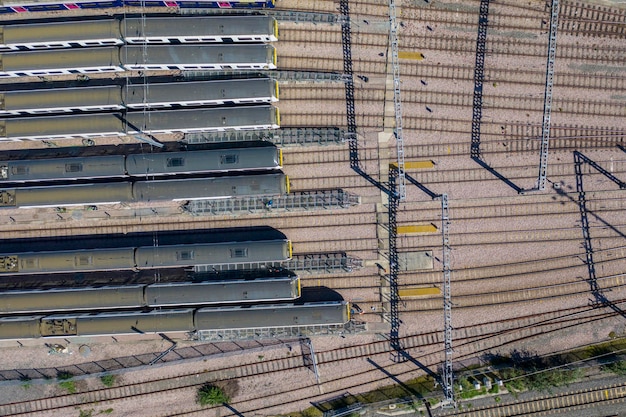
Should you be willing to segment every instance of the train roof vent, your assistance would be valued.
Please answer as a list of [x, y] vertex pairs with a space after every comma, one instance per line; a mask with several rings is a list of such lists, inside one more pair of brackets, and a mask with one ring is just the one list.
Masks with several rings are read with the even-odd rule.
[[14, 175], [26, 175], [29, 173], [29, 169], [27, 166], [23, 165], [15, 165], [11, 167], [11, 173]]
[[187, 260], [193, 260], [194, 258], [194, 252], [189, 250], [190, 251], [177, 251], [176, 254], [176, 258], [178, 261]]
[[65, 172], [67, 173], [71, 173], [82, 172], [83, 168], [83, 164], [81, 163], [67, 163], [69, 164], [65, 164]]
[[168, 158], [167, 161], [167, 167], [181, 167], [185, 165], [185, 158], [183, 157], [177, 157], [173, 158]]
[[248, 249], [246, 248], [236, 248], [230, 250], [230, 254], [231, 258], [247, 258], [248, 256]]
[[239, 155], [235, 154], [223, 154], [225, 155], [221, 155], [220, 160], [221, 164], [235, 164], [239, 162]]
[[93, 264], [93, 260], [92, 256], [78, 256], [76, 257], [75, 258], [75, 265], [78, 266], [86, 266], [91, 265]]

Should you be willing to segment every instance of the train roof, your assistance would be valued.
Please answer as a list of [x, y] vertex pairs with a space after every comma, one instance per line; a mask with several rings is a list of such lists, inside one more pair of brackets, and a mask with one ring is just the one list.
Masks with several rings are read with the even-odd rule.
[[107, 20], [91, 20], [85, 21], [63, 22], [29, 23], [9, 24], [0, 26], [1, 44], [15, 44], [21, 45], [29, 43], [39, 44], [49, 42], [66, 42], [74, 40], [83, 40], [114, 39], [119, 38], [120, 33], [118, 20], [105, 19]]
[[203, 64], [234, 64], [254, 62], [268, 62], [268, 50], [273, 50], [272, 46], [263, 44], [251, 45], [236, 45], [226, 44], [224, 45], [150, 45], [146, 48], [142, 46], [124, 46], [120, 48], [119, 56], [123, 65], [135, 65], [139, 64], [154, 65], [170, 65], [174, 66], [178, 64], [198, 65]]
[[0, 318], [0, 339], [21, 339], [40, 338], [40, 333], [39, 320], [43, 317], [41, 316], [20, 316], [16, 317], [6, 317]]
[[127, 132], [142, 131], [156, 133], [160, 132], [201, 130], [233, 128], [249, 128], [260, 125], [276, 124], [273, 118], [273, 107], [268, 105], [259, 106], [226, 108], [208, 108], [188, 110], [162, 110], [146, 112], [127, 112], [126, 117]]
[[32, 118], [13, 118], [0, 120], [0, 137], [15, 138], [46, 138], [78, 136], [87, 134], [100, 135], [108, 134], [111, 135], [118, 135], [124, 132], [124, 124], [119, 116], [115, 114], [90, 114], [88, 115], [54, 116], [44, 116]]
[[214, 101], [228, 101], [234, 99], [268, 97], [274, 95], [273, 85], [274, 81], [268, 78], [261, 78], [257, 79], [226, 80], [210, 81], [185, 82], [167, 83], [152, 83], [147, 87], [142, 84], [126, 86], [122, 92], [124, 104], [131, 106], [146, 103], [186, 103]]
[[150, 17], [145, 19], [137, 18], [125, 18], [121, 26], [121, 30], [124, 37], [161, 37], [165, 38], [175, 36], [200, 37], [204, 35], [217, 35], [228, 36], [273, 34], [272, 25], [274, 18], [267, 16], [173, 16], [171, 17]]
[[17, 206], [22, 208], [33, 207], [48, 207], [79, 205], [86, 205], [109, 204], [130, 201], [132, 196], [131, 188], [131, 184], [127, 182], [119, 183], [87, 184], [37, 187], [28, 187], [17, 189], [10, 189], [15, 191]]
[[0, 313], [34, 312], [61, 311], [107, 308], [135, 308], [143, 304], [143, 294], [141, 290], [145, 285], [129, 285], [114, 287], [60, 288], [40, 290], [31, 290], [9, 291], [0, 292]]
[[[65, 179], [73, 179], [77, 177], [87, 178], [102, 177], [112, 177], [121, 176], [125, 173], [124, 155], [110, 155], [108, 156], [101, 156], [58, 158], [26, 160], [18, 160], [0, 161], [0, 181], [6, 182], [35, 181]], [[1, 169], [3, 166], [7, 166], [6, 170]], [[4, 172], [7, 176], [3, 176]]]
[[249, 175], [226, 177], [181, 179], [145, 181], [139, 181], [134, 184], [133, 191], [136, 200], [147, 202], [155, 200], [182, 200], [205, 199], [260, 195], [279, 195], [287, 193], [284, 185], [286, 178], [283, 173], [271, 173], [273, 174]]
[[298, 295], [293, 283], [297, 282], [297, 278], [261, 278], [253, 280], [241, 280], [213, 281], [198, 283], [167, 283], [153, 284], [145, 288], [147, 305], [153, 306], [203, 304], [244, 302], [252, 302], [295, 299]]
[[118, 47], [100, 47], [96, 48], [83, 48], [54, 50], [32, 51], [9, 52], [0, 54], [0, 71], [7, 72], [31, 71], [67, 68], [83, 68], [119, 66], [120, 58]]
[[42, 321], [42, 330], [45, 336], [53, 336], [46, 324], [55, 320], [69, 319], [71, 321], [75, 320], [77, 336], [88, 336], [118, 334], [173, 332], [189, 331], [193, 329], [193, 309], [177, 309], [175, 310], [153, 310], [146, 312], [112, 312], [75, 315], [55, 316], [45, 317]]
[[66, 108], [77, 109], [75, 108], [86, 107], [121, 106], [121, 86], [99, 86], [97, 87], [69, 88], [41, 89], [29, 90], [17, 90], [0, 92], [0, 109], [6, 111]]
[[195, 325], [197, 330], [240, 329], [266, 327], [292, 327], [316, 325], [345, 324], [349, 319], [345, 302], [318, 302], [299, 305], [290, 304], [256, 305], [248, 307], [212, 307], [197, 309], [195, 317]]

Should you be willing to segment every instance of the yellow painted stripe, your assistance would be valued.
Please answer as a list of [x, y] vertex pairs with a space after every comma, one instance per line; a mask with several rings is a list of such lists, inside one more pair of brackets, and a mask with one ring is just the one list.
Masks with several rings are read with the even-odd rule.
[[422, 60], [425, 58], [423, 54], [419, 52], [403, 51], [399, 51], [398, 54], [398, 58], [401, 59]]
[[[435, 164], [434, 161], [430, 160], [425, 160], [427, 161], [405, 161], [404, 166], [405, 170], [416, 169], [427, 169], [434, 168]], [[397, 162], [394, 162], [390, 164], [391, 167], [395, 168], [399, 167]]]
[[437, 227], [433, 224], [426, 224], [424, 225], [416, 225], [402, 226], [398, 226], [396, 231], [398, 234], [425, 233], [433, 233], [437, 232]]
[[441, 294], [441, 290], [436, 287], [416, 288], [403, 288], [398, 290], [399, 296], [404, 298], [409, 297], [423, 296], [432, 295], [437, 295]]

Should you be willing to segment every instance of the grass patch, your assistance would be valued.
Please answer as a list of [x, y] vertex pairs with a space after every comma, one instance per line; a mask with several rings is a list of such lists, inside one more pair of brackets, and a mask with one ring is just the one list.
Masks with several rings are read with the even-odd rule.
[[224, 392], [220, 387], [210, 384], [206, 384], [198, 389], [197, 397], [197, 401], [201, 406], [226, 404], [231, 400]]
[[100, 377], [100, 380], [104, 386], [108, 387], [112, 387], [114, 384], [116, 380], [116, 376], [111, 374], [107, 374]]

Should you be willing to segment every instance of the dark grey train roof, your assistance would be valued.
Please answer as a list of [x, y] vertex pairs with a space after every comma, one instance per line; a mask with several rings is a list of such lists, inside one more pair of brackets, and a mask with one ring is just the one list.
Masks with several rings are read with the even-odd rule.
[[285, 185], [286, 177], [282, 172], [274, 174], [250, 175], [227, 177], [161, 180], [149, 181], [139, 181], [134, 184], [133, 193], [135, 200], [145, 202], [159, 200], [186, 200], [220, 198], [257, 195], [278, 195], [286, 193]]
[[193, 16], [189, 17], [183, 16], [170, 17], [152, 17], [144, 19], [138, 18], [125, 18], [121, 26], [121, 31], [125, 37], [154, 37], [189, 36], [218, 35], [231, 36], [254, 34], [258, 35], [273, 34], [272, 24], [274, 19], [268, 16]]
[[196, 311], [195, 324], [197, 330], [226, 329], [239, 329], [267, 327], [300, 326], [342, 324], [348, 322], [347, 307], [345, 302], [330, 302], [328, 303], [313, 303], [302, 305], [285, 304], [279, 305], [257, 305], [249, 308], [233, 307], [202, 308]]
[[297, 278], [260, 278], [253, 280], [212, 281], [200, 283], [167, 283], [153, 284], [147, 287], [145, 291], [147, 303], [151, 306], [202, 304], [238, 302], [254, 302], [270, 300], [282, 300], [293, 299], [297, 297]]
[[120, 287], [80, 288], [66, 288], [39, 290], [6, 291], [0, 292], [0, 313], [35, 312], [93, 309], [102, 308], [132, 308], [141, 306], [143, 301], [143, 294], [142, 289], [145, 285], [131, 285]]
[[138, 85], [133, 85], [123, 88], [122, 95], [124, 104], [131, 106], [146, 103], [185, 103], [197, 101], [221, 100], [226, 101], [235, 99], [248, 98], [270, 97], [274, 95], [274, 82], [270, 79], [243, 79], [241, 80], [184, 82], [170, 83], [153, 83], [146, 86], [142, 84]]
[[209, 108], [190, 110], [164, 110], [146, 112], [138, 111], [126, 113], [126, 123], [128, 132], [135, 131], [155, 132], [155, 133], [173, 130], [219, 128], [233, 128], [259, 125], [274, 124], [273, 107], [268, 105], [227, 108]]
[[[147, 313], [137, 312], [116, 312], [80, 315], [76, 318], [77, 336], [97, 335], [120, 334], [129, 334], [141, 332], [149, 333], [170, 332], [180, 332], [193, 330], [193, 309], [180, 309], [178, 310], [162, 310], [164, 311], [153, 310]], [[56, 317], [48, 317], [43, 320], [44, 323]]]
[[122, 100], [121, 87], [117, 86], [100, 86], [98, 87], [74, 88], [64, 88], [9, 91], [0, 92], [0, 109], [7, 111], [43, 109], [50, 108], [75, 108], [84, 107], [121, 106]]
[[7, 72], [30, 71], [56, 69], [119, 66], [120, 60], [119, 51], [119, 47], [98, 47], [94, 48], [66, 49], [18, 52], [9, 52], [0, 54], [0, 71]]
[[22, 160], [0, 161], [0, 167], [6, 166], [7, 178], [0, 179], [1, 182], [24, 181], [35, 181], [61, 179], [84, 178], [109, 177], [123, 176], [125, 172], [125, 161], [123, 155], [109, 155], [107, 156], [99, 156], [49, 159]]
[[2, 38], [1, 44], [14, 44], [39, 43], [61, 41], [110, 39], [116, 39], [120, 37], [119, 21], [109, 19], [107, 20], [92, 20], [81, 22], [57, 22], [14, 24], [4, 25], [0, 26], [0, 31]]
[[16, 317], [8, 317], [0, 318], [0, 339], [23, 339], [40, 338], [40, 332], [39, 321], [42, 316], [31, 316], [27, 317], [20, 316]]
[[142, 46], [121, 46], [119, 56], [123, 65], [144, 64], [166, 65], [187, 64], [191, 65], [202, 64], [243, 64], [252, 62], [257, 63], [268, 62], [269, 52], [274, 50], [272, 46], [263, 44], [253, 45], [228, 45], [151, 45], [146, 48]]
[[115, 114], [92, 114], [88, 115], [56, 116], [44, 116], [32, 118], [13, 118], [0, 120], [0, 136], [11, 138], [38, 137], [42, 138], [60, 136], [65, 136], [89, 134], [122, 134], [124, 131], [124, 124], [119, 116]]
[[17, 207], [51, 206], [84, 205], [123, 202], [131, 201], [132, 195], [131, 184], [127, 182], [122, 183], [88, 184], [61, 186], [29, 187], [21, 188], [16, 191]]

